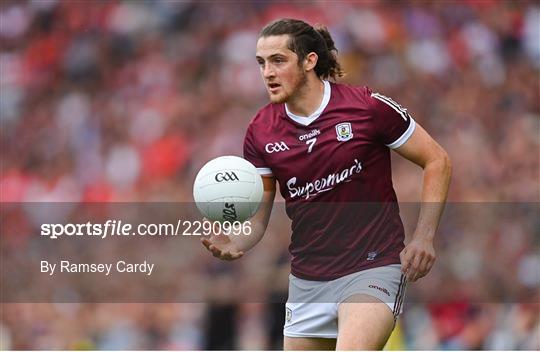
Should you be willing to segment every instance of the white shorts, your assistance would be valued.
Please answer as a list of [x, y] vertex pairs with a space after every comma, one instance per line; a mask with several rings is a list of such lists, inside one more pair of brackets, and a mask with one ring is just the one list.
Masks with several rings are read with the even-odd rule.
[[387, 305], [394, 315], [395, 320], [402, 311], [402, 306], [406, 283], [405, 277], [401, 272], [400, 263], [381, 267], [369, 269], [347, 275], [331, 281], [313, 281], [300, 279], [290, 274], [289, 279], [289, 296], [286, 305], [286, 316], [284, 330], [284, 336], [295, 337], [337, 338], [337, 316], [339, 304], [345, 301], [350, 297], [357, 294], [365, 294], [376, 298]]

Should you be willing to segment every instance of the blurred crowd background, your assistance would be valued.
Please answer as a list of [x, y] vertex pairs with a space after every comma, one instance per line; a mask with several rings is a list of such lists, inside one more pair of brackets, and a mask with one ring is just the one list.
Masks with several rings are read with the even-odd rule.
[[[369, 86], [401, 103], [449, 152], [454, 168], [449, 200], [454, 203], [507, 204], [509, 208], [537, 206], [540, 195], [540, 5], [535, 1], [464, 0], [460, 1], [307, 1], [297, 2], [267, 1], [60, 1], [52, 0], [0, 1], [0, 113], [1, 135], [0, 202], [190, 202], [194, 174], [209, 159], [223, 155], [242, 155], [243, 136], [250, 119], [268, 100], [253, 54], [259, 30], [269, 21], [286, 16], [328, 25], [347, 75], [341, 82]], [[540, 349], [540, 312], [538, 289], [540, 282], [540, 223], [524, 209], [524, 217], [502, 217], [481, 229], [468, 227], [473, 218], [447, 225], [441, 236], [441, 252], [433, 274], [418, 290], [444, 291], [445, 287], [484, 285], [517, 285], [536, 298], [510, 301], [487, 299], [484, 303], [468, 298], [468, 291], [443, 303], [414, 301], [406, 307], [388, 347], [403, 349]], [[280, 304], [209, 302], [205, 303], [131, 304], [1, 304], [0, 349], [279, 349], [284, 311]], [[282, 212], [273, 215], [270, 232], [254, 251], [278, 265], [275, 291], [268, 295], [286, 295], [288, 229]], [[422, 170], [396, 157], [392, 176], [400, 201], [419, 201]], [[201, 249], [200, 256], [218, 271], [226, 269]], [[16, 251], [18, 243], [1, 251]], [[507, 277], [511, 281], [494, 281], [494, 277]]]

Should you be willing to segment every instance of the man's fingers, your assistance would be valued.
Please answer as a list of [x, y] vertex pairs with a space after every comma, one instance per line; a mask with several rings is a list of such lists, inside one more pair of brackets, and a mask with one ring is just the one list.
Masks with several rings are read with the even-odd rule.
[[423, 268], [422, 277], [426, 276], [430, 271], [433, 266], [435, 261], [435, 257], [431, 256], [427, 257]]
[[231, 259], [237, 259], [243, 256], [243, 252], [239, 252], [231, 254]]
[[212, 242], [207, 239], [202, 239], [201, 241], [206, 248], [215, 256], [220, 256], [221, 254], [221, 250], [216, 247]]
[[417, 271], [412, 268], [411, 268], [407, 271], [406, 275], [407, 281], [410, 282], [415, 282], [416, 280], [416, 275]]
[[409, 252], [407, 249], [404, 249], [400, 254], [400, 259], [402, 266], [402, 273], [405, 274], [406, 274], [409, 269], [411, 260]]
[[408, 274], [408, 279], [406, 279], [410, 282], [416, 282], [416, 281], [420, 276], [420, 274], [418, 270], [415, 270], [411, 269]]
[[416, 281], [426, 275], [428, 271], [427, 269], [429, 261], [429, 258], [425, 256], [421, 256], [422, 258], [417, 270], [416, 271], [414, 279], [414, 281]]
[[413, 282], [426, 275], [431, 269], [435, 260], [435, 254], [432, 247], [423, 243], [416, 243], [413, 241], [400, 252], [400, 257], [402, 268], [402, 272], [406, 277], [408, 281]]
[[410, 262], [409, 267], [406, 273], [408, 281], [412, 282], [416, 281], [422, 259], [422, 257], [419, 253], [413, 252], [413, 257], [410, 259], [409, 264]]
[[209, 247], [209, 249], [215, 257], [218, 257], [222, 255], [222, 251], [215, 246], [216, 245], [211, 244]]
[[243, 251], [237, 252], [225, 251], [217, 247], [213, 242], [206, 238], [201, 238], [201, 243], [205, 246], [207, 250], [211, 252], [213, 256], [218, 258], [222, 260], [226, 260], [229, 261], [237, 259], [244, 255]]
[[421, 251], [415, 254], [415, 258], [413, 264], [411, 265], [410, 276], [410, 280], [413, 282], [427, 275], [433, 265], [435, 260], [434, 256], [428, 253]]
[[206, 239], [203, 239], [202, 242], [205, 247], [211, 252], [214, 257], [220, 257], [221, 253], [221, 250], [217, 248], [213, 243]]
[[421, 269], [423, 274], [422, 276], [425, 276], [429, 271], [432, 265], [432, 259], [430, 256], [426, 256], [423, 260], [421, 265]]
[[220, 259], [229, 261], [234, 260], [240, 258], [243, 254], [243, 252], [238, 252], [232, 253], [229, 251], [222, 253], [222, 256], [221, 254]]
[[416, 256], [414, 251], [409, 251], [405, 254], [404, 258], [405, 257], [404, 263], [402, 269], [403, 273], [406, 275], [408, 275], [413, 269], [414, 271], [414, 264]]
[[208, 239], [204, 238], [202, 238], [201, 241], [204, 246], [209, 250], [210, 250], [209, 248], [211, 244], [211, 243]]
[[420, 272], [423, 259], [424, 259], [423, 255], [420, 253], [415, 253], [415, 256], [411, 266], [415, 273], [416, 276], [419, 272]]

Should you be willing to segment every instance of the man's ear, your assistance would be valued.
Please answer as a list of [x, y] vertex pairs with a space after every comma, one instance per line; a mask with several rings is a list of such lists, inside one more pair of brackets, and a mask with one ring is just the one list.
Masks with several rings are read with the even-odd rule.
[[311, 52], [307, 54], [305, 59], [304, 62], [304, 68], [306, 72], [308, 72], [314, 69], [316, 66], [318, 60], [318, 56], [315, 52]]

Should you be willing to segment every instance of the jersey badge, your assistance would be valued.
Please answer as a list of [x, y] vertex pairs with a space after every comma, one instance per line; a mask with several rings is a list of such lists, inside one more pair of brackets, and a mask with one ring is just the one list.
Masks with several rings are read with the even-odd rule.
[[338, 141], [343, 142], [347, 141], [353, 138], [352, 128], [351, 123], [347, 122], [343, 123], [341, 123], [335, 126]]

